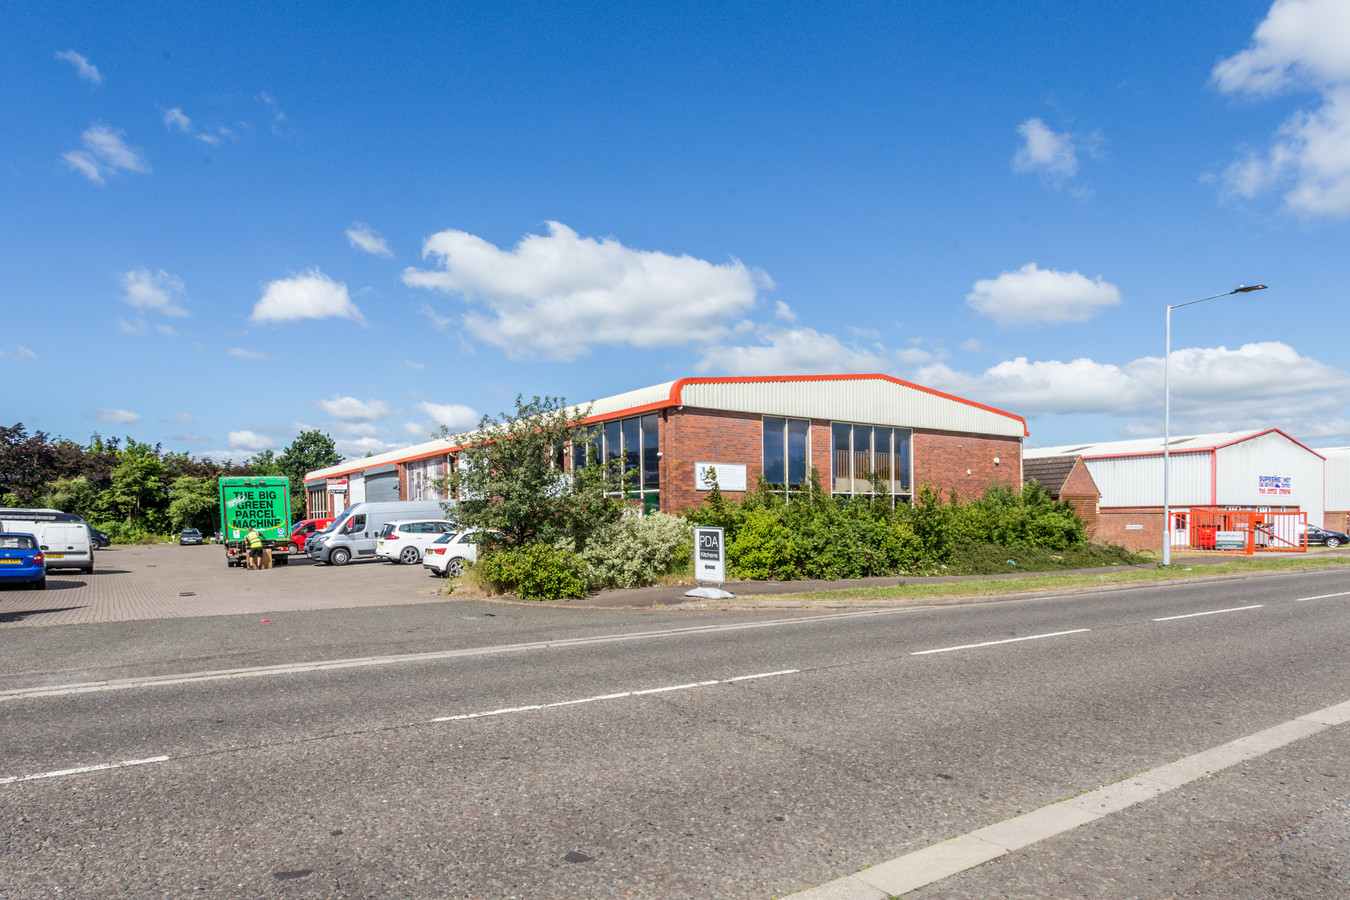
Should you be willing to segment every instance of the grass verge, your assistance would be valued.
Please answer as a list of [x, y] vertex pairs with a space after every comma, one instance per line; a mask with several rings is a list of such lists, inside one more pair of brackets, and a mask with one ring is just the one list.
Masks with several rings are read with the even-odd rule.
[[1168, 581], [1192, 578], [1295, 570], [1333, 566], [1350, 565], [1350, 558], [1338, 555], [1295, 558], [1229, 560], [1221, 563], [1192, 565], [1181, 559], [1168, 568], [1123, 567], [1104, 572], [1082, 574], [1050, 573], [1013, 579], [968, 580], [959, 582], [901, 583], [895, 586], [828, 590], [754, 596], [757, 601], [779, 599], [797, 601], [863, 601], [929, 600], [997, 595]]

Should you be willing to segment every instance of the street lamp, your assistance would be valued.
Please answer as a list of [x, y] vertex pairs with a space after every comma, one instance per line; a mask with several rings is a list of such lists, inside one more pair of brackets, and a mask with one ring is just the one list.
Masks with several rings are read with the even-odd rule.
[[1243, 285], [1229, 291], [1171, 306], [1166, 307], [1166, 346], [1164, 360], [1164, 381], [1165, 409], [1164, 413], [1163, 494], [1164, 515], [1163, 520], [1163, 566], [1170, 566], [1171, 562], [1170, 476], [1170, 364], [1171, 318], [1172, 310], [1229, 295], [1267, 289], [1266, 284]]

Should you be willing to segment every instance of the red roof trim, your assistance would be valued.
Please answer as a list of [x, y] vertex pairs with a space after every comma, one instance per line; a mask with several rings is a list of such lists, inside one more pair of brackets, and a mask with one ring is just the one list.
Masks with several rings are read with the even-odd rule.
[[[1171, 448], [1168, 455], [1175, 455], [1189, 453], [1210, 453], [1273, 433], [1279, 434], [1294, 444], [1325, 461], [1326, 457], [1277, 428], [1270, 428], [1265, 430], [1247, 435], [1224, 443], [1208, 446], [1190, 446], [1183, 448]], [[1074, 454], [1086, 459], [1106, 459], [1148, 456], [1161, 456], [1164, 450], [1160, 447], [1156, 450], [1142, 451], [1126, 453], [1088, 454]]]

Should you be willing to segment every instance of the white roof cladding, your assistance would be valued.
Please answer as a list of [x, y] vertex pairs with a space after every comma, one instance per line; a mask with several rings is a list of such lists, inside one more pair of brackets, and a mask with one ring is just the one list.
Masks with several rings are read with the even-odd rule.
[[1336, 448], [1322, 448], [1315, 451], [1326, 457], [1326, 506], [1327, 510], [1342, 511], [1350, 510], [1350, 447], [1338, 447]]
[[[1106, 457], [1163, 454], [1163, 437], [1158, 437], [1106, 442], [1072, 444], [1041, 448], [1025, 447], [1023, 453], [1024, 458], [1041, 458], [1058, 456]], [[1259, 429], [1248, 431], [1228, 432], [1172, 437], [1170, 441], [1170, 454], [1205, 451], [1255, 437], [1272, 429]]]
[[[589, 405], [591, 420], [681, 406], [702, 409], [1005, 436], [1021, 438], [1027, 434], [1025, 421], [1017, 415], [879, 374], [817, 376], [770, 376], [754, 378], [690, 378], [671, 381], [572, 406], [572, 412], [581, 413]], [[453, 441], [438, 439], [369, 457], [352, 459], [305, 475], [308, 482], [447, 452], [459, 446]]]

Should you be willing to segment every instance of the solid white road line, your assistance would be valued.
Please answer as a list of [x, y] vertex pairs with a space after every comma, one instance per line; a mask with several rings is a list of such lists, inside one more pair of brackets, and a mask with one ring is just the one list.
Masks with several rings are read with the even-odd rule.
[[7, 784], [59, 777], [157, 763], [166, 761], [171, 757], [165, 756], [157, 756], [149, 758], [88, 766], [42, 773], [0, 778], [0, 784]]
[[912, 652], [910, 655], [924, 655], [942, 653], [1026, 641], [1089, 632], [1089, 628], [1078, 629], [1007, 639]]
[[1048, 838], [1091, 823], [1113, 813], [1328, 729], [1350, 723], [1350, 700], [1296, 718], [1255, 733], [1097, 789], [903, 855], [790, 896], [786, 900], [874, 900], [906, 894]]
[[1158, 618], [1155, 618], [1151, 621], [1160, 622], [1226, 613], [1230, 612], [1250, 610], [1262, 608], [1264, 604], [1254, 604], [1254, 605], [1216, 610]]

